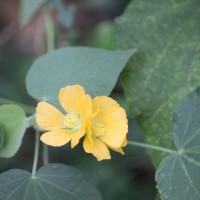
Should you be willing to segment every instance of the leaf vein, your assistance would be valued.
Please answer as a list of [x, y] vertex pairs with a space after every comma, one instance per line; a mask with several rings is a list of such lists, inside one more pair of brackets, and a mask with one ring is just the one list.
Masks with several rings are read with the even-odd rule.
[[192, 187], [196, 193], [200, 196], [200, 192], [196, 187], [193, 182], [191, 178], [185, 165], [182, 159], [180, 158], [182, 157], [179, 157], [181, 164], [181, 166], [183, 170], [185, 173], [185, 175], [189, 182]]
[[62, 188], [54, 184], [53, 183], [39, 177], [37, 177], [37, 178], [46, 183], [50, 185], [55, 187], [56, 188], [69, 194], [78, 200], [81, 200], [79, 198], [69, 191]]

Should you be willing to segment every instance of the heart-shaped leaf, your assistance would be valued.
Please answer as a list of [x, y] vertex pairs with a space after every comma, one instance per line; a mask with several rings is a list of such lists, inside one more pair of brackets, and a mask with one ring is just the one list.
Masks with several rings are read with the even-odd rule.
[[18, 150], [21, 145], [22, 139], [26, 130], [28, 126], [28, 121], [25, 115], [25, 113], [23, 109], [18, 106], [14, 105], [5, 105], [0, 107], [0, 153], [0, 157], [10, 157], [14, 155]]
[[80, 84], [85, 88], [86, 92], [93, 96], [100, 95], [109, 95], [113, 88], [118, 78], [119, 74], [126, 64], [131, 56], [135, 51], [133, 49], [125, 51], [107, 51], [102, 49], [98, 49], [85, 47], [69, 47], [56, 50], [45, 55], [34, 62], [28, 73], [26, 80], [27, 89], [30, 95], [38, 100], [43, 101], [47, 101], [53, 104], [58, 106], [58, 93], [61, 88], [67, 85]]
[[[189, 92], [200, 86], [200, 58], [199, 54], [200, 46], [200, 27], [199, 18], [200, 20], [199, 0], [183, 1], [178, 0], [168, 1], [152, 0], [154, 1], [144, 0], [136, 0], [131, 1], [123, 16], [116, 20], [116, 29], [117, 35], [116, 40], [120, 49], [133, 48], [137, 48], [138, 52], [133, 58], [124, 72], [122, 78], [122, 82], [126, 96], [133, 114], [138, 115], [138, 119], [142, 132], [145, 136], [145, 141], [148, 143], [168, 148], [172, 148], [173, 144], [171, 132], [172, 122], [172, 115], [176, 104]], [[154, 151], [152, 154], [154, 164], [159, 164], [163, 155]]]
[[177, 107], [175, 111], [174, 124], [173, 136], [175, 144], [178, 150], [177, 153], [172, 154], [166, 157], [162, 162], [158, 170], [156, 175], [156, 179], [158, 184], [158, 188], [160, 192], [162, 200], [195, 200], [200, 199], [200, 148], [200, 89], [194, 91], [184, 98], [181, 102]]
[[65, 200], [63, 199], [72, 200], [102, 200], [101, 195], [92, 182], [82, 173], [78, 170], [72, 167], [61, 164], [49, 164], [44, 166], [37, 171], [35, 176], [33, 176], [28, 172], [24, 170], [17, 169], [13, 169], [9, 171], [5, 172], [0, 175], [0, 199], [3, 200], [36, 200]]

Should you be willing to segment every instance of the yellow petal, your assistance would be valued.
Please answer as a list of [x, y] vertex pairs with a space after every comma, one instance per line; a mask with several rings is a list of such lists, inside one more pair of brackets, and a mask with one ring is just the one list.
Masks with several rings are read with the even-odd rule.
[[92, 119], [92, 115], [88, 121], [87, 125], [86, 126], [86, 135], [88, 136], [86, 136], [88, 140], [89, 140], [92, 145], [93, 143], [92, 134], [91, 130], [90, 126], [91, 128], [91, 124], [92, 120], [91, 122]]
[[71, 148], [74, 148], [79, 142], [80, 138], [82, 138], [85, 134], [85, 127], [81, 128], [81, 129], [77, 131], [72, 133], [71, 146]]
[[93, 101], [93, 112], [97, 112], [98, 110], [103, 113], [110, 109], [115, 107], [119, 107], [119, 105], [116, 101], [109, 97], [105, 96], [98, 96], [94, 98]]
[[62, 127], [63, 119], [64, 121], [64, 116], [60, 111], [50, 104], [45, 102], [39, 102], [36, 109], [36, 121], [39, 125], [41, 127], [46, 130], [56, 130], [61, 128]]
[[79, 113], [81, 115], [82, 119], [82, 123], [85, 125], [92, 114], [92, 100], [90, 96], [86, 94], [82, 99], [81, 105]]
[[82, 98], [85, 97], [85, 92], [83, 88], [79, 85], [74, 85], [70, 86], [67, 86], [61, 89], [59, 93], [59, 99], [60, 103], [63, 108], [67, 113], [71, 112], [75, 112], [80, 111], [81, 106], [82, 102]]
[[60, 130], [50, 131], [45, 133], [41, 135], [40, 140], [46, 144], [52, 146], [56, 147], [65, 145], [67, 143], [71, 140], [71, 134], [69, 134], [63, 129], [58, 129]]
[[96, 157], [98, 161], [100, 161], [104, 159], [111, 159], [110, 153], [107, 147], [101, 140], [97, 139], [93, 140], [93, 143], [91, 143], [91, 141], [86, 137], [84, 140], [83, 145], [84, 149], [87, 153], [91, 153]]
[[104, 114], [101, 118], [102, 121], [105, 127], [105, 133], [101, 138], [102, 141], [109, 146], [114, 148], [118, 148], [121, 147], [122, 143], [124, 142], [124, 138], [125, 138], [128, 131], [128, 124], [126, 116], [126, 114], [123, 108], [119, 107], [117, 108], [115, 108], [111, 109], [104, 113]]
[[125, 147], [127, 144], [127, 138], [125, 136], [125, 138], [121, 146], [121, 147]]
[[123, 155], [124, 155], [124, 151], [123, 151], [122, 147], [125, 147], [127, 144], [127, 139], [125, 138], [121, 146], [121, 148], [114, 148], [109, 146], [110, 150], [111, 148], [112, 150], [122, 154]]
[[111, 149], [116, 152], [121, 153], [123, 156], [124, 154], [124, 152], [122, 148], [116, 148], [108, 147]]

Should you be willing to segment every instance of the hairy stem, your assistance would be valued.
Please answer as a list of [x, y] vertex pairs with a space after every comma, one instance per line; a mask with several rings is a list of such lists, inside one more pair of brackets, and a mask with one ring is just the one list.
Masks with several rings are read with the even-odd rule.
[[[54, 24], [51, 14], [50, 6], [48, 4], [46, 7], [45, 20], [45, 24], [46, 40], [46, 46], [47, 44], [46, 49], [47, 53], [55, 49], [55, 35]], [[48, 146], [45, 144], [43, 144], [43, 151], [42, 153], [44, 166], [45, 165], [49, 163], [49, 153]]]
[[32, 171], [32, 177], [35, 177], [35, 175], [37, 167], [39, 154], [39, 142], [40, 144], [39, 135], [39, 131], [36, 131], [35, 134], [35, 144], [34, 157]]
[[48, 146], [47, 145], [43, 143], [43, 154], [42, 152], [43, 160], [43, 164], [45, 165], [49, 163], [49, 153]]
[[132, 141], [128, 141], [128, 144], [131, 145], [144, 148], [149, 149], [156, 150], [157, 151], [161, 151], [167, 153], [173, 153], [178, 152], [174, 150], [161, 147], [148, 144], [138, 142]]

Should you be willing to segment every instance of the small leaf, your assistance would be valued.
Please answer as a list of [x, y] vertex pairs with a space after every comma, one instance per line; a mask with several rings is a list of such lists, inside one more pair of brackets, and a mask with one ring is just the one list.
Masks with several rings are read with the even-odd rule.
[[[129, 5], [124, 14], [116, 20], [116, 40], [120, 49], [137, 48], [138, 52], [129, 63], [122, 76], [122, 84], [128, 101], [133, 114], [137, 116], [143, 134], [147, 143], [168, 148], [173, 148], [173, 143], [171, 133], [172, 121], [172, 117], [175, 106], [187, 93], [193, 90], [200, 85], [200, 58], [199, 54], [200, 48], [200, 25], [199, 21], [200, 17], [199, 0], [183, 1], [178, 0], [168, 1], [155, 0], [151, 1], [147, 0], [133, 0]], [[151, 154], [154, 164], [158, 165], [164, 155], [159, 152], [152, 151]]]
[[29, 23], [29, 22], [34, 15], [38, 10], [47, 0], [20, 0], [21, 11], [20, 14], [20, 21], [22, 26], [24, 26]]
[[197, 89], [185, 97], [180, 103], [175, 110], [174, 123], [173, 136], [175, 144], [179, 152], [170, 155], [165, 158], [162, 162], [156, 174], [156, 179], [161, 197], [162, 200], [195, 200], [200, 199], [200, 148], [200, 90]]
[[0, 199], [5, 199], [14, 200], [18, 199], [29, 200], [48, 200], [52, 199], [61, 200], [67, 199], [68, 200], [102, 200], [101, 195], [92, 182], [82, 173], [78, 170], [69, 166], [61, 164], [49, 164], [44, 166], [37, 171], [34, 178], [29, 172], [23, 170], [15, 169], [5, 172], [0, 175]]
[[28, 126], [28, 122], [26, 118], [24, 110], [19, 107], [20, 106], [12, 105], [5, 105], [0, 107], [0, 119], [1, 135], [0, 133], [1, 139], [1, 145], [2, 145], [0, 149], [0, 157], [10, 157], [14, 155], [17, 151], [21, 145], [22, 139], [26, 129]]
[[101, 49], [92, 48], [84, 47], [69, 47], [56, 50], [50, 53], [45, 55], [34, 62], [28, 73], [26, 80], [27, 90], [30, 95], [38, 100], [43, 101], [47, 101], [54, 104], [54, 105], [58, 105], [58, 93], [61, 88], [67, 85], [80, 84], [85, 88], [86, 92], [93, 96], [102, 95], [109, 95], [113, 88], [118, 78], [119, 74], [124, 67], [131, 56], [135, 51], [134, 49], [123, 51], [108, 51]]

